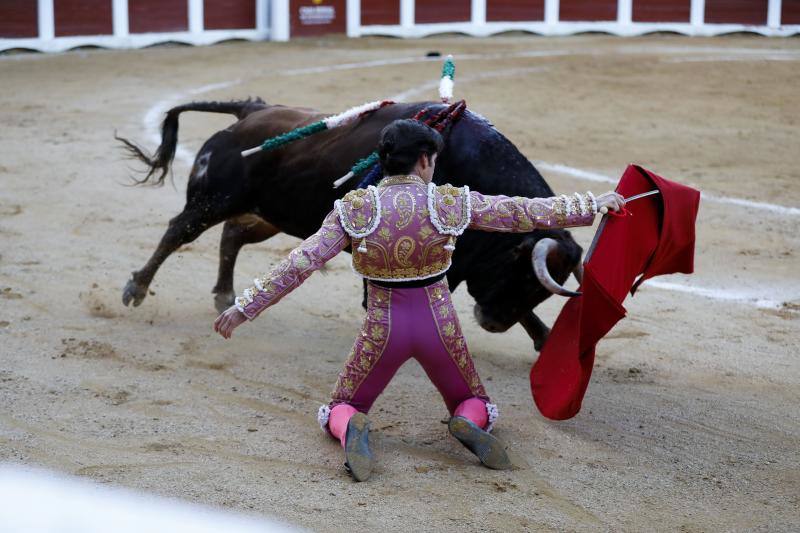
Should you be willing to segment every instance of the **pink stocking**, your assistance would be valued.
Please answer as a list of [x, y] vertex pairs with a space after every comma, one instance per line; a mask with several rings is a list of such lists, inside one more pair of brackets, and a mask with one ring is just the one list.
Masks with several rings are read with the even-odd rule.
[[459, 404], [454, 412], [454, 416], [460, 416], [472, 421], [480, 428], [485, 429], [488, 423], [488, 416], [485, 402], [478, 398], [474, 397], [466, 400]]
[[331, 409], [328, 424], [329, 430], [334, 437], [338, 438], [343, 448], [345, 447], [345, 441], [349, 419], [358, 411], [355, 408], [347, 404], [338, 404]]

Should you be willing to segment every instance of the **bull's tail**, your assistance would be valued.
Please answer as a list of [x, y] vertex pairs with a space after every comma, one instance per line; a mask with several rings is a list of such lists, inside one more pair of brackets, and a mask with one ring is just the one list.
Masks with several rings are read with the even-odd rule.
[[178, 135], [178, 119], [181, 112], [188, 111], [196, 111], [231, 114], [241, 119], [252, 112], [266, 107], [265, 102], [259, 98], [249, 99], [225, 102], [193, 102], [171, 108], [166, 114], [161, 126], [162, 140], [160, 145], [152, 155], [148, 155], [144, 149], [130, 140], [114, 135], [115, 139], [121, 142], [129, 156], [142, 162], [147, 166], [142, 179], [132, 178], [135, 185], [147, 185], [162, 186], [166, 176], [169, 171], [176, 152]]

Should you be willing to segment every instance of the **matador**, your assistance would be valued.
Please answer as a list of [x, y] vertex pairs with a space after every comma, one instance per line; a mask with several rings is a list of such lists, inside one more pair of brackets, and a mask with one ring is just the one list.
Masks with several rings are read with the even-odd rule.
[[228, 339], [235, 327], [275, 304], [345, 248], [352, 246], [352, 269], [367, 280], [367, 309], [363, 324], [334, 387], [330, 403], [321, 406], [317, 415], [321, 428], [340, 441], [345, 451], [346, 467], [355, 480], [362, 481], [371, 475], [373, 457], [369, 447], [369, 410], [399, 368], [410, 358], [417, 360], [440, 393], [451, 416], [448, 426], [450, 433], [479, 458], [482, 464], [493, 469], [506, 469], [512, 466], [504, 444], [490, 433], [499, 415], [478, 375], [453, 306], [445, 275], [451, 263], [457, 237], [467, 229], [498, 232], [529, 232], [537, 228], [557, 228], [591, 225], [600, 208], [620, 210], [625, 201], [613, 191], [595, 198], [591, 192], [547, 198], [531, 198], [481, 194], [465, 186], [435, 185], [432, 181], [437, 154], [443, 148], [440, 133], [414, 120], [398, 120], [383, 128], [378, 149], [385, 176], [376, 186], [350, 191], [336, 203], [317, 232], [305, 240], [267, 274], [258, 278], [215, 323], [215, 330]]

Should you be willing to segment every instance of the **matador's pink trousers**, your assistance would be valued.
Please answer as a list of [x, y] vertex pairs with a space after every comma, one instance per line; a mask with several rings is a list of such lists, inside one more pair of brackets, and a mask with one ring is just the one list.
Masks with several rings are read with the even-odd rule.
[[491, 422], [489, 415], [495, 408], [491, 404], [487, 407], [488, 398], [470, 357], [445, 279], [425, 287], [415, 288], [388, 288], [369, 281], [367, 316], [334, 390], [328, 427], [333, 436], [338, 438], [343, 445], [349, 419], [356, 411], [367, 412], [400, 367], [410, 358], [416, 359], [439, 391], [451, 415], [465, 416], [482, 428], [487, 428]]

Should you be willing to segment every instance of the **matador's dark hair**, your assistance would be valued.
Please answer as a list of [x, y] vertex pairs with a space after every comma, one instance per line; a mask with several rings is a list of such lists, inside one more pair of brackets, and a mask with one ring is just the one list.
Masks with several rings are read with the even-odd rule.
[[427, 125], [412, 119], [400, 119], [390, 123], [381, 130], [378, 152], [383, 170], [385, 175], [405, 174], [410, 172], [414, 167], [420, 155], [424, 154], [430, 159], [435, 154], [439, 153], [443, 147], [443, 140], [439, 132]]

